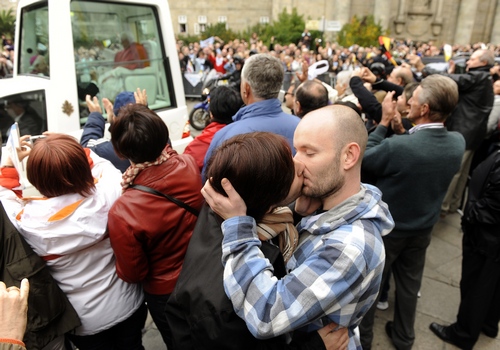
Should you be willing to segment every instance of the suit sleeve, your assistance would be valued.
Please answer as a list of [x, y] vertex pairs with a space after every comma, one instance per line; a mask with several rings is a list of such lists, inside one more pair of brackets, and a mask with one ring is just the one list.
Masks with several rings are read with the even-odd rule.
[[373, 94], [364, 87], [362, 79], [356, 76], [350, 79], [350, 87], [354, 94], [358, 99], [363, 111], [372, 119], [379, 123], [380, 123], [382, 115], [382, 106], [378, 101]]
[[494, 225], [500, 225], [500, 153], [497, 152], [495, 163], [488, 178], [488, 180], [484, 187], [484, 190], [476, 202], [472, 205], [467, 214], [468, 217], [471, 222], [476, 222], [481, 224]]
[[387, 175], [388, 171], [389, 171], [387, 165], [392, 164], [391, 159], [391, 138], [385, 138], [388, 129], [386, 127], [379, 125], [369, 136], [367, 145], [362, 164], [362, 169], [372, 175], [379, 176]]

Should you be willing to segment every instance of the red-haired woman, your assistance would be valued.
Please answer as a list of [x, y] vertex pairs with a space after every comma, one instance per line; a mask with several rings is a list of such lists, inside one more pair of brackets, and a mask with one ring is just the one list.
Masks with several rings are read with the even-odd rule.
[[43, 197], [27, 199], [20, 197], [20, 192], [12, 190], [19, 185], [17, 172], [8, 156], [1, 168], [0, 183], [0, 198], [10, 219], [37, 254], [45, 260], [53, 276], [79, 315], [82, 325], [74, 330], [74, 334], [68, 334], [69, 339], [80, 349], [143, 349], [141, 334], [147, 313], [142, 291], [139, 285], [126, 283], [117, 276], [115, 268], [115, 259], [106, 230], [108, 212], [120, 194], [120, 183], [121, 173], [110, 162], [99, 157], [89, 150], [81, 147], [77, 140], [67, 135], [54, 134], [36, 142], [30, 152], [25, 137], [21, 138], [25, 151], [20, 153], [20, 158], [29, 155], [27, 166], [28, 179]]
[[[197, 218], [194, 212], [200, 210], [204, 200], [201, 194], [201, 178], [199, 169], [193, 157], [189, 155], [179, 155], [168, 143], [168, 130], [161, 118], [145, 106], [136, 104], [122, 107], [117, 118], [110, 127], [112, 144], [118, 155], [131, 161], [131, 165], [123, 175], [122, 187], [124, 193], [116, 202], [110, 211], [108, 224], [111, 243], [116, 255], [116, 267], [118, 275], [125, 281], [132, 283], [142, 283], [148, 308], [155, 323], [168, 349], [172, 349], [171, 334], [165, 315], [165, 306], [170, 294], [174, 288], [181, 270], [185, 255]], [[175, 198], [177, 203], [160, 195], [142, 191], [135, 185], [140, 185]]]

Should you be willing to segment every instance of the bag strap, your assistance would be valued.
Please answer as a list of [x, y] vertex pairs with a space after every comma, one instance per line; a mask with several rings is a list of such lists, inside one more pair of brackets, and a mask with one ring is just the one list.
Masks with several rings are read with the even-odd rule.
[[200, 215], [199, 214], [199, 211], [187, 204], [181, 201], [174, 197], [167, 194], [165, 194], [154, 189], [146, 186], [133, 184], [131, 184], [127, 187], [131, 188], [152, 194], [158, 196], [166, 198], [180, 207], [191, 213], [196, 216]]

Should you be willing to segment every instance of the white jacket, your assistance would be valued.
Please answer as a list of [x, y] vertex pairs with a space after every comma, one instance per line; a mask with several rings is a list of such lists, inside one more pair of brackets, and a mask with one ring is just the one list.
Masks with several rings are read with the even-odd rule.
[[138, 284], [129, 284], [121, 280], [116, 274], [115, 259], [106, 230], [108, 212], [115, 201], [121, 194], [121, 173], [108, 161], [91, 152], [93, 162], [92, 175], [97, 180], [95, 192], [86, 198], [78, 194], [70, 194], [48, 199], [21, 200], [10, 190], [0, 187], [0, 198], [10, 219], [37, 254], [46, 260], [52, 275], [66, 295], [80, 317], [82, 325], [76, 329], [76, 335], [90, 335], [106, 330], [131, 316], [143, 302], [142, 287]]

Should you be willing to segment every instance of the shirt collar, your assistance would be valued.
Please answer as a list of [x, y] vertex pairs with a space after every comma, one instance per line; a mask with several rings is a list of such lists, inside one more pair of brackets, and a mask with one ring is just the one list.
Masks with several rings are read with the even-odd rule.
[[426, 123], [424, 124], [419, 124], [413, 127], [409, 130], [409, 134], [412, 134], [423, 129], [431, 129], [444, 128], [444, 124], [442, 123]]

